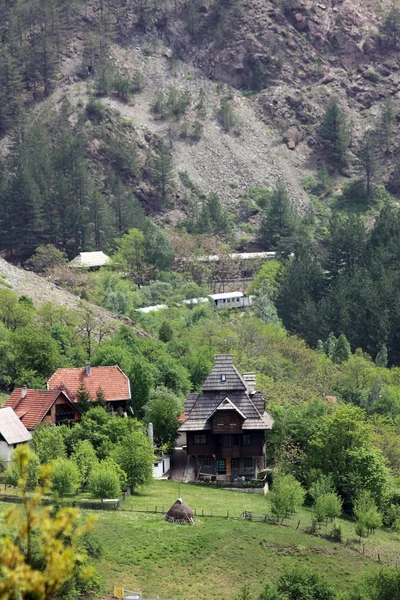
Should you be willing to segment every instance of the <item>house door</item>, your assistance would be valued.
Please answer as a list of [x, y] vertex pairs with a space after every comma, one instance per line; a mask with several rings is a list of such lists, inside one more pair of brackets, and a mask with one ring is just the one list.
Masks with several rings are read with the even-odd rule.
[[218, 459], [217, 462], [217, 470], [218, 474], [226, 474], [226, 463], [225, 459]]

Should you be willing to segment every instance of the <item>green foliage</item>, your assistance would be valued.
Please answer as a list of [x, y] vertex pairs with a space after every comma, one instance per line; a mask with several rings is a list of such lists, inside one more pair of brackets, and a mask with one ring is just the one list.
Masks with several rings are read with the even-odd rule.
[[331, 355], [332, 361], [338, 364], [345, 362], [350, 358], [351, 354], [351, 350], [350, 345], [344, 334], [341, 334], [338, 339], [333, 350]]
[[174, 171], [173, 160], [170, 152], [165, 143], [160, 143], [156, 150], [149, 158], [149, 170], [152, 182], [156, 188], [160, 206], [165, 205], [174, 180]]
[[377, 177], [379, 170], [379, 158], [376, 135], [373, 131], [367, 130], [364, 134], [357, 150], [358, 168], [366, 189], [367, 197], [371, 196], [373, 188], [373, 184]]
[[62, 498], [68, 494], [74, 494], [77, 490], [81, 481], [81, 476], [77, 465], [73, 461], [63, 458], [57, 458], [51, 465], [53, 470], [51, 475], [52, 491]]
[[361, 537], [364, 533], [369, 534], [374, 532], [378, 528], [382, 526], [382, 517], [370, 492], [365, 490], [364, 489], [357, 497], [354, 504], [354, 514], [357, 520], [356, 529], [356, 533]]
[[230, 98], [223, 97], [220, 102], [220, 105], [216, 113], [216, 117], [222, 128], [226, 133], [230, 133], [232, 130], [237, 131], [240, 129], [240, 124], [234, 112]]
[[286, 189], [282, 183], [275, 188], [270, 196], [269, 201], [263, 213], [260, 229], [260, 237], [264, 245], [272, 249], [284, 249], [286, 250], [290, 248], [290, 240], [294, 234], [296, 229], [297, 219]]
[[319, 134], [322, 147], [330, 164], [336, 168], [341, 169], [346, 165], [347, 159], [347, 148], [349, 144], [349, 128], [345, 116], [336, 99], [332, 99], [328, 104], [321, 124]]
[[118, 498], [121, 494], [120, 480], [116, 471], [110, 463], [106, 461], [102, 461], [94, 466], [89, 476], [88, 487], [94, 497], [103, 499], [108, 498]]
[[154, 458], [153, 452], [146, 435], [139, 431], [132, 431], [120, 444], [116, 445], [112, 453], [112, 458], [119, 464], [126, 474], [128, 486], [132, 489], [148, 484], [152, 478], [152, 466]]
[[38, 273], [44, 273], [56, 267], [64, 266], [67, 262], [67, 258], [65, 252], [60, 250], [51, 244], [40, 246], [38, 246], [31, 258], [26, 261], [26, 266], [28, 266]]
[[154, 440], [157, 447], [167, 446], [173, 448], [175, 442], [178, 435], [178, 429], [179, 425], [178, 418], [182, 411], [183, 407], [182, 401], [173, 393], [164, 387], [157, 387], [151, 395], [149, 401], [145, 407], [145, 423], [153, 423], [154, 436]]
[[66, 454], [65, 444], [63, 434], [61, 428], [51, 425], [42, 425], [35, 429], [32, 441], [32, 448], [39, 458], [41, 463], [49, 463], [54, 460], [64, 458]]
[[329, 520], [331, 523], [336, 518], [340, 516], [342, 511], [342, 502], [338, 495], [332, 492], [328, 493], [319, 495], [316, 500], [313, 508], [315, 521], [318, 523], [323, 523], [327, 524]]
[[82, 488], [86, 488], [92, 471], [97, 465], [98, 461], [96, 453], [90, 441], [86, 440], [79, 440], [75, 446], [71, 455], [71, 459], [75, 462], [79, 470]]
[[337, 407], [333, 413], [322, 418], [319, 427], [310, 441], [309, 458], [312, 467], [317, 469], [324, 474], [331, 476], [335, 488], [343, 499], [345, 508], [351, 507], [361, 490], [369, 491], [377, 501], [381, 503], [388, 481], [388, 472], [381, 454], [372, 446], [371, 433], [370, 427], [365, 423], [365, 413], [357, 407], [346, 405]]
[[159, 337], [160, 341], [164, 342], [168, 342], [172, 339], [173, 335], [173, 330], [171, 326], [168, 321], [164, 321], [161, 326], [159, 330]]
[[281, 593], [284, 600], [335, 600], [336, 594], [334, 590], [328, 582], [318, 573], [314, 572], [308, 568], [303, 566], [297, 566], [283, 573], [279, 579], [278, 584], [278, 591]]
[[381, 28], [381, 32], [386, 43], [388, 47], [392, 49], [396, 49], [398, 45], [400, 38], [400, 9], [394, 1], [390, 9], [382, 23]]
[[269, 496], [270, 499], [271, 511], [281, 522], [302, 505], [305, 496], [305, 492], [300, 483], [291, 475], [279, 474], [274, 480], [273, 488]]

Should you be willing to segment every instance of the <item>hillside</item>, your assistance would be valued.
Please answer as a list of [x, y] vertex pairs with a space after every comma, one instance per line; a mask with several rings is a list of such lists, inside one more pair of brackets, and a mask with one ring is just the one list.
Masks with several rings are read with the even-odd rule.
[[[184, 173], [202, 194], [217, 193], [234, 218], [237, 233], [255, 239], [259, 222], [257, 213], [244, 220], [240, 208], [250, 189], [256, 186], [273, 187], [282, 181], [298, 213], [304, 213], [311, 203], [304, 187], [304, 179], [316, 174], [323, 158], [317, 134], [329, 97], [337, 98], [351, 126], [350, 163], [345, 173], [336, 173], [333, 191], [341, 190], [344, 176], [354, 175], [356, 164], [354, 153], [366, 128], [375, 127], [386, 98], [393, 97], [395, 115], [398, 110], [399, 63], [396, 48], [396, 22], [392, 34], [384, 24], [391, 4], [349, 0], [318, 3], [308, 0], [256, 1], [232, 0], [185, 3], [118, 2], [104, 14], [95, 0], [83, 6], [77, 1], [74, 14], [68, 16], [69, 33], [59, 54], [59, 63], [42, 92], [38, 92], [32, 110], [43, 121], [67, 99], [81, 112], [92, 93], [98, 94], [100, 102], [115, 110], [105, 117], [88, 117], [103, 119], [103, 124], [90, 126], [76, 114], [69, 116], [73, 130], [86, 132], [91, 173], [108, 202], [111, 194], [108, 169], [110, 158], [103, 138], [106, 127], [135, 147], [138, 155], [136, 172], [119, 173], [126, 188], [135, 193], [145, 211], [166, 227], [182, 223], [192, 210], [190, 193], [178, 173]], [[161, 140], [166, 144], [173, 157], [174, 175], [167, 203], [159, 201], [156, 181], [148, 160], [149, 153], [156, 152]], [[154, 109], [158, 94], [164, 92], [166, 103], [171, 94], [187, 96], [187, 106], [174, 117], [159, 116]], [[395, 167], [395, 155], [398, 144], [398, 122], [393, 125], [390, 152], [383, 155], [381, 172], [386, 182]], [[133, 93], [118, 92], [108, 81], [112, 69], [126, 86], [129, 77], [138, 77], [140, 82]], [[223, 101], [233, 113], [234, 121], [228, 131], [218, 117]], [[5, 156], [10, 139], [6, 134], [1, 143]], [[96, 43], [108, 48], [106, 55], [96, 50]], [[31, 101], [30, 86], [24, 99]], [[199, 128], [195, 138], [192, 133], [195, 126]]]
[[12, 265], [0, 257], [0, 289], [8, 287], [15, 293], [20, 296], [25, 296], [31, 299], [35, 308], [39, 308], [48, 302], [55, 306], [73, 310], [82, 309], [87, 309], [95, 320], [98, 325], [110, 327], [110, 331], [116, 330], [121, 323], [124, 323], [135, 329], [136, 334], [140, 337], [149, 335], [142, 329], [134, 327], [132, 321], [127, 317], [123, 317], [113, 314], [107, 310], [89, 302], [85, 303], [75, 294], [71, 293], [40, 276]]

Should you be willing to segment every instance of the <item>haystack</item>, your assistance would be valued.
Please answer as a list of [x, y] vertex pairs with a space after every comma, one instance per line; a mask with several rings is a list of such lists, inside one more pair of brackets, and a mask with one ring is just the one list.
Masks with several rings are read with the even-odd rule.
[[187, 523], [194, 524], [194, 513], [192, 509], [179, 497], [176, 502], [170, 508], [165, 517], [165, 520], [175, 523]]

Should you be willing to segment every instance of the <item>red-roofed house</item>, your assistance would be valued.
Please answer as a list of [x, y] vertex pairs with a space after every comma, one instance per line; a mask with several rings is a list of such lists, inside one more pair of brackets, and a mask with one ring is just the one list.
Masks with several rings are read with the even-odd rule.
[[68, 397], [65, 392], [58, 390], [51, 391], [45, 390], [29, 389], [23, 387], [14, 389], [4, 405], [4, 407], [11, 407], [24, 425], [29, 430], [33, 430], [40, 424], [49, 424], [47, 423], [59, 424], [67, 422], [74, 423], [81, 420], [81, 413]]
[[120, 408], [125, 409], [127, 401], [131, 399], [130, 383], [129, 379], [118, 366], [108, 366], [92, 367], [88, 362], [85, 367], [79, 368], [61, 368], [57, 370], [47, 382], [47, 386], [48, 390], [53, 390], [60, 389], [65, 390], [69, 398], [76, 403], [77, 399], [77, 393], [82, 386], [88, 393], [92, 400], [96, 400], [97, 393], [101, 390], [106, 401], [111, 403], [114, 409]]

